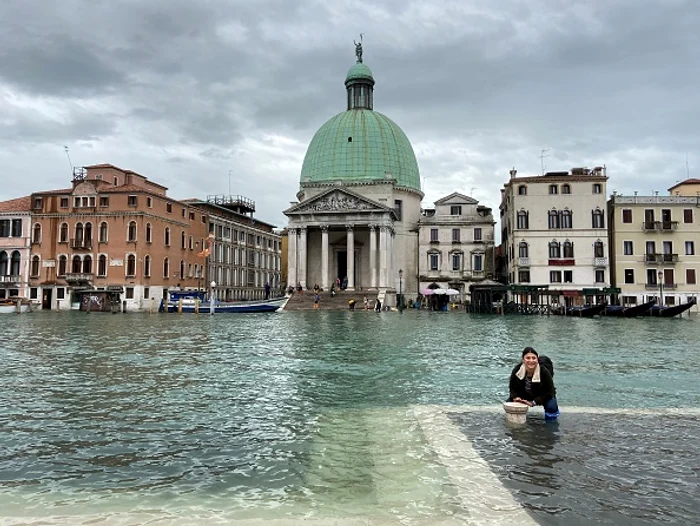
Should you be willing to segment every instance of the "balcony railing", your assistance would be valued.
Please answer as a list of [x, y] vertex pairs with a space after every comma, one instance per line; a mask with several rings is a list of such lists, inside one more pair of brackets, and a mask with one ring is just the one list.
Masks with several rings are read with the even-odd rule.
[[92, 239], [70, 239], [70, 247], [73, 249], [83, 249], [92, 250]]
[[678, 254], [668, 253], [670, 254], [659, 254], [663, 263], [674, 263], [678, 262]]
[[645, 290], [659, 290], [659, 285], [656, 283], [645, 283]]
[[605, 257], [594, 257], [593, 265], [597, 267], [604, 267], [608, 265], [608, 259]]
[[643, 259], [644, 263], [651, 265], [655, 265], [659, 263], [660, 261], [659, 254], [651, 253], [647, 253], [649, 254], [644, 254]]
[[647, 232], [650, 231], [654, 231], [658, 230], [659, 221], [644, 221], [642, 225], [642, 229]]
[[660, 222], [660, 229], [663, 231], [672, 231], [677, 229], [678, 225], [678, 221], [664, 221]]
[[79, 273], [73, 272], [65, 274], [65, 280], [69, 282], [81, 282], [92, 281], [93, 277], [93, 273], [89, 273], [81, 272]]
[[21, 279], [19, 275], [2, 275], [4, 276], [0, 276], [0, 283], [16, 283], [20, 282], [20, 278]]
[[661, 285], [657, 283], [646, 283], [645, 285], [645, 289], [648, 290], [659, 290], [661, 287], [663, 290], [668, 289], [676, 289], [678, 285], [676, 284], [678, 283], [665, 283]]
[[437, 239], [431, 239], [430, 242], [430, 244], [439, 244], [439, 240]]
[[646, 232], [650, 232], [659, 231], [664, 232], [673, 231], [677, 230], [678, 226], [678, 221], [644, 221], [642, 225], [642, 229]]
[[521, 267], [529, 267], [531, 264], [530, 258], [528, 257], [519, 257], [518, 260], [518, 266]]

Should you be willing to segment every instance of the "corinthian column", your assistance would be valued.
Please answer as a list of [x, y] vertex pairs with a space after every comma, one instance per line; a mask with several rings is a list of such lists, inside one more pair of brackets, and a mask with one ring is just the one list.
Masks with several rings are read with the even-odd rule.
[[303, 226], [300, 230], [299, 245], [299, 274], [298, 278], [302, 288], [306, 289], [307, 285], [307, 227]]
[[[297, 287], [296, 286], [298, 282], [297, 269], [297, 229], [292, 228], [288, 230], [288, 269], [287, 286]], [[241, 266], [245, 268], [245, 263], [241, 261]]]
[[379, 288], [387, 288], [387, 227], [381, 225], [380, 229], [379, 242]]
[[348, 290], [354, 290], [355, 285], [354, 280], [354, 234], [353, 225], [349, 225], [347, 228], [347, 261], [348, 283]]
[[329, 259], [328, 257], [329, 247], [328, 226], [325, 225], [321, 227], [322, 235], [321, 258], [321, 286], [324, 290], [328, 290], [329, 286], [328, 277], [328, 265]]
[[377, 246], [376, 225], [370, 225], [370, 235], [369, 239], [370, 249], [369, 255], [370, 259], [370, 287], [375, 290], [377, 286]]

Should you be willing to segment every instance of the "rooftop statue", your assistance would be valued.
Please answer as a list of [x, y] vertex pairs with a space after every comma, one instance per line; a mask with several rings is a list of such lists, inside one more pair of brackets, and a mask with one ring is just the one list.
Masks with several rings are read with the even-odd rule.
[[355, 48], [355, 52], [357, 60], [357, 63], [361, 63], [363, 62], [362, 57], [363, 52], [362, 45], [362, 34], [360, 35], [361, 39], [359, 43], [355, 41], [354, 40]]

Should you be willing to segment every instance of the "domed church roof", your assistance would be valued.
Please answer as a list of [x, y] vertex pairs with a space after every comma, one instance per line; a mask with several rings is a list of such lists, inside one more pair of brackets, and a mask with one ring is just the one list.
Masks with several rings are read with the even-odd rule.
[[362, 61], [360, 46], [358, 57], [358, 62], [351, 67], [345, 81], [347, 92], [347, 110], [331, 118], [315, 134], [308, 148], [302, 167], [300, 181], [304, 183], [311, 182], [356, 182], [393, 179], [400, 185], [420, 191], [420, 178], [418, 165], [410, 142], [399, 126], [383, 114], [373, 111], [373, 93], [374, 79], [371, 71]]

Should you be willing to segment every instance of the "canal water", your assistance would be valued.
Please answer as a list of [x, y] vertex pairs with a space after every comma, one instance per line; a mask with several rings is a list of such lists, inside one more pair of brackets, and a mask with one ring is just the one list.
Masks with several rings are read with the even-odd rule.
[[[700, 522], [697, 438], [700, 434], [700, 319], [590, 319], [475, 315], [410, 311], [394, 313], [320, 311], [241, 315], [100, 314], [41, 312], [0, 317], [0, 524], [248, 524], [423, 525], [446, 524], [648, 524]], [[527, 344], [552, 358], [562, 416], [556, 424], [545, 423], [540, 409], [533, 409], [524, 427], [505, 424], [500, 403], [507, 395], [508, 374]]]

